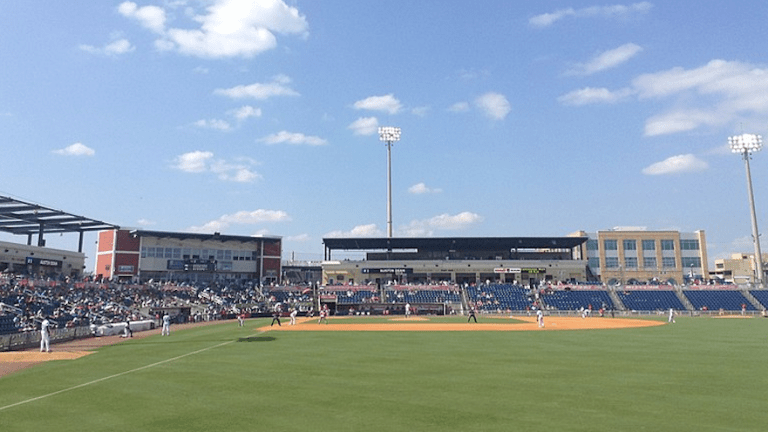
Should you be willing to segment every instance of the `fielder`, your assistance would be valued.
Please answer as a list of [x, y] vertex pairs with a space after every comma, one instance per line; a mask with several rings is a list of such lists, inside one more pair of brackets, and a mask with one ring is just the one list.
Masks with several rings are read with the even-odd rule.
[[41, 337], [40, 352], [50, 352], [50, 329], [51, 323], [46, 317], [41, 324]]
[[171, 318], [166, 312], [163, 316], [162, 321], [162, 326], [161, 335], [163, 336], [167, 335], [168, 337], [170, 334], [170, 326]]

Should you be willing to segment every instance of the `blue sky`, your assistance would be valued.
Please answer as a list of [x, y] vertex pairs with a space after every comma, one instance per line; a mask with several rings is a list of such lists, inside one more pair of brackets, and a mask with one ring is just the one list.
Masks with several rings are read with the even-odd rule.
[[[285, 258], [321, 259], [323, 236], [386, 236], [386, 146], [378, 139], [377, 126], [400, 126], [403, 138], [392, 149], [394, 236], [555, 236], [627, 226], [707, 232], [710, 260], [752, 250], [744, 163], [728, 151], [727, 136], [745, 133], [767, 134], [768, 114], [767, 3], [748, 1], [600, 2], [584, 1], [258, 1], [210, 0], [52, 2], [33, 0], [0, 3], [0, 129], [4, 148], [0, 193], [127, 227], [155, 230], [283, 236]], [[755, 153], [752, 168], [759, 227], [768, 230], [768, 153]], [[48, 246], [75, 249], [77, 235], [49, 238]], [[93, 258], [95, 235], [88, 235], [85, 250]], [[1, 239], [24, 242], [26, 238], [6, 236]]]

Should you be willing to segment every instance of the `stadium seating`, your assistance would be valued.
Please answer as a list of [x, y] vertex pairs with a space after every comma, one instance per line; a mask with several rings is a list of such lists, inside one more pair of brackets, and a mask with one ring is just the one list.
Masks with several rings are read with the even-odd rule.
[[616, 292], [626, 309], [638, 311], [654, 311], [667, 310], [671, 308], [678, 310], [686, 310], [685, 306], [677, 296], [675, 292], [671, 290], [629, 290]]
[[512, 310], [518, 311], [523, 310], [530, 309], [533, 303], [525, 288], [518, 285], [506, 284], [492, 284], [490, 285], [470, 286], [466, 289], [469, 302], [474, 305], [479, 305], [478, 310], [488, 312], [492, 312]]
[[691, 303], [696, 310], [702, 310], [705, 308], [711, 311], [717, 310], [740, 311], [744, 303], [747, 310], [753, 311], [757, 309], [747, 300], [741, 292], [733, 290], [686, 290], [682, 292]]
[[614, 308], [614, 304], [606, 290], [590, 290], [586, 291], [556, 291], [541, 296], [542, 300], [545, 306], [561, 310], [573, 310], [586, 309], [591, 306], [593, 310], [597, 310], [602, 307], [609, 308]]
[[749, 290], [750, 294], [755, 297], [758, 301], [763, 307], [764, 308], [768, 309], [768, 290]]

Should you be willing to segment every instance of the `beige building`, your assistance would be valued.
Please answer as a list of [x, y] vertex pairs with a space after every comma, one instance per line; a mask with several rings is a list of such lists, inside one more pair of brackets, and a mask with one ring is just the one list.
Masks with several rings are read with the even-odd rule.
[[675, 231], [653, 231], [640, 227], [618, 227], [610, 230], [593, 232], [575, 232], [571, 236], [588, 237], [588, 241], [581, 246], [580, 256], [587, 260], [589, 271], [604, 283], [611, 285], [658, 283], [684, 284], [694, 280], [704, 280], [709, 276], [705, 234], [703, 230], [687, 233]]
[[[725, 259], [717, 259], [714, 261], [715, 267], [710, 273], [711, 278], [733, 283], [755, 283], [756, 267], [754, 258], [755, 254], [743, 254], [737, 253], [731, 255], [731, 258]], [[768, 254], [762, 254], [762, 259], [763, 263], [768, 262]]]

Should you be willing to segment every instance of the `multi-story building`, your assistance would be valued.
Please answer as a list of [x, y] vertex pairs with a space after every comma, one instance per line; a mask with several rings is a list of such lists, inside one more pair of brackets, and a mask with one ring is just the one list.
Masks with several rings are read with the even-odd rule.
[[116, 229], [99, 232], [95, 274], [111, 279], [128, 279], [142, 282], [151, 279], [173, 281], [206, 282], [218, 280], [253, 280], [263, 284], [277, 282], [281, 274], [281, 236], [241, 236], [189, 233]]
[[709, 276], [706, 246], [706, 238], [703, 230], [687, 233], [675, 231], [653, 231], [638, 227], [618, 227], [611, 230], [592, 232], [579, 231], [571, 235], [581, 237], [588, 237], [587, 242], [582, 245], [581, 256], [586, 258], [591, 273], [597, 275], [602, 282], [610, 285], [621, 284], [667, 283], [680, 284], [697, 280], [702, 281]]
[[[714, 279], [721, 280], [725, 282], [736, 283], [752, 283], [756, 282], [756, 267], [754, 258], [756, 254], [745, 254], [737, 253], [732, 255], [727, 259], [717, 259], [714, 261], [715, 269], [710, 272], [710, 277]], [[768, 254], [762, 254], [762, 259], [763, 263], [768, 263]], [[763, 281], [766, 281], [764, 276]]]

